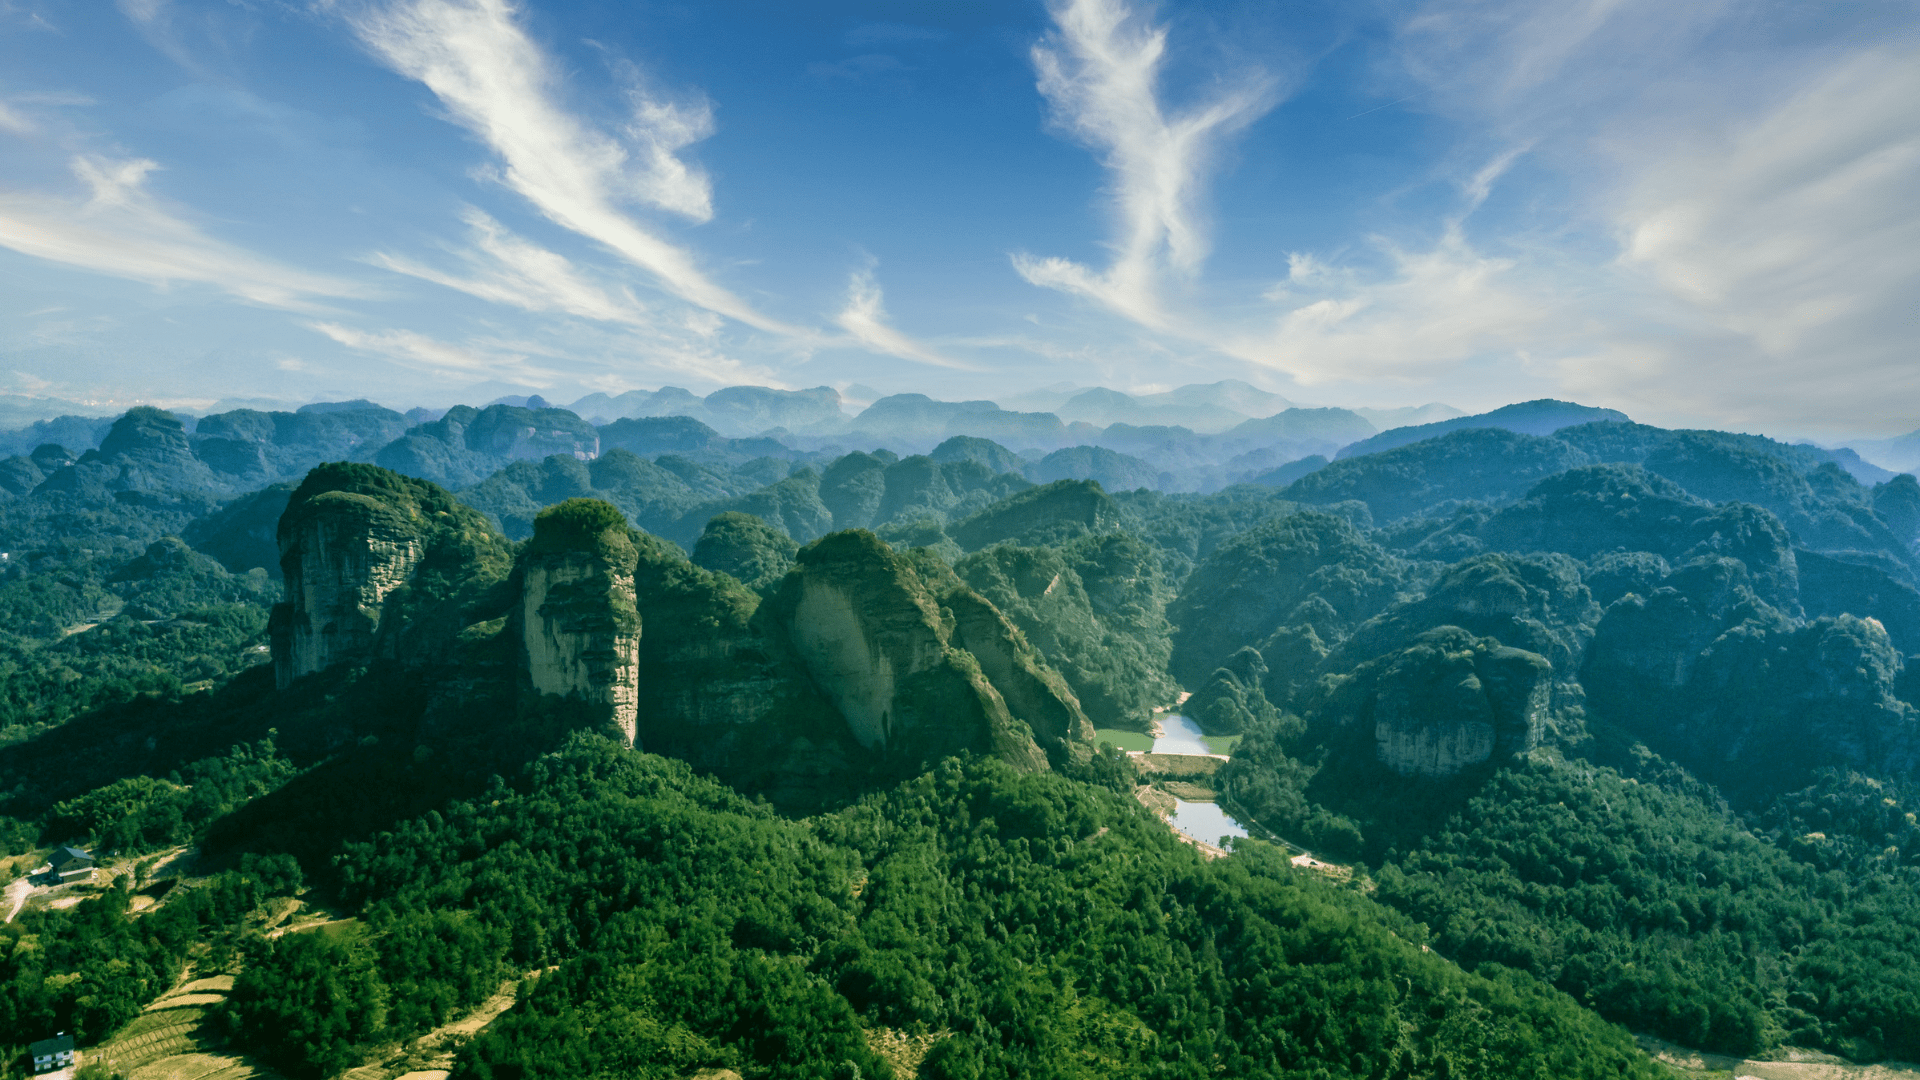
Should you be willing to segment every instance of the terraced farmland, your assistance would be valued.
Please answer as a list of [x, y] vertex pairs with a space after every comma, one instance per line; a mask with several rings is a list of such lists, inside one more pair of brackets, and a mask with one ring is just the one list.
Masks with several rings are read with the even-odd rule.
[[278, 1075], [238, 1056], [219, 1052], [222, 1040], [208, 1025], [208, 1011], [223, 1000], [233, 984], [233, 977], [224, 975], [194, 980], [179, 987], [156, 1001], [112, 1040], [87, 1056], [128, 1080], [278, 1080]]

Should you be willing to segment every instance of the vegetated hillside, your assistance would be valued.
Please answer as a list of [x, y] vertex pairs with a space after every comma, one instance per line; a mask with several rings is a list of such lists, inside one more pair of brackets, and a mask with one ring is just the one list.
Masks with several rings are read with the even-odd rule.
[[[236, 868], [135, 920], [124, 885], [78, 907], [37, 912], [21, 928], [62, 945], [8, 951], [0, 1007], [11, 1031], [61, 1023], [93, 1042], [131, 1018], [181, 961], [242, 971], [223, 1012], [237, 1045], [296, 1076], [337, 1073], [371, 1043], [413, 1036], [487, 994], [503, 973], [559, 964], [525, 991], [524, 1005], [461, 1053], [461, 1075], [605, 1073], [721, 1066], [766, 1076], [889, 1075], [863, 1030], [875, 1025], [936, 1033], [921, 1075], [1157, 1075], [1182, 1063], [1249, 1076], [1484, 1069], [1575, 1075], [1654, 1074], [1624, 1035], [1523, 976], [1471, 976], [1418, 949], [1420, 931], [1353, 893], [1302, 877], [1273, 852], [1210, 867], [1130, 798], [1124, 758], [1092, 753], [1076, 701], [1014, 626], [931, 555], [899, 556], [867, 532], [841, 532], [801, 551], [764, 613], [745, 589], [689, 565], [668, 545], [630, 531], [612, 505], [576, 498], [543, 513], [508, 573], [444, 552], [502, 546], [442, 491], [370, 466], [329, 465], [296, 490], [279, 532], [293, 599], [274, 619], [275, 681], [259, 670], [191, 699], [155, 694], [91, 712], [0, 754], [16, 843], [40, 833], [141, 851], [193, 838]], [[800, 775], [838, 785], [824, 812], [796, 820], [617, 739], [628, 706], [645, 708], [638, 741], [711, 757], [745, 724], [736, 755], [789, 747], [774, 776], [735, 775], [748, 791], [779, 792]], [[248, 933], [249, 911], [303, 883], [289, 855], [364, 928], [266, 939]], [[1104, 553], [1100, 536], [1077, 559], [1105, 604], [1152, 560]], [[846, 656], [887, 656], [894, 689], [846, 670]], [[620, 695], [623, 640], [637, 645], [642, 702]], [[82, 745], [96, 753], [56, 771]]]
[[[944, 438], [925, 455], [807, 450], [664, 416], [601, 425], [594, 453], [553, 443], [587, 435], [541, 409], [502, 404], [414, 426], [410, 452], [478, 477], [458, 493], [369, 464], [330, 463], [277, 488], [214, 469], [185, 425], [155, 410], [120, 417], [86, 460], [37, 454], [44, 478], [0, 506], [0, 604], [9, 610], [0, 834], [14, 854], [73, 840], [137, 854], [197, 842], [207, 882], [134, 919], [122, 890], [12, 924], [59, 948], [0, 950], [0, 1032], [110, 1034], [185, 964], [242, 971], [225, 1013], [236, 1042], [292, 1074], [332, 1074], [374, 1044], [418, 1035], [527, 969], [558, 965], [459, 1057], [460, 1074], [886, 1075], [874, 1030], [924, 1033], [925, 1075], [1652, 1075], [1614, 1023], [1704, 1048], [1752, 1054], [1787, 1042], [1863, 1059], [1920, 1055], [1920, 988], [1910, 972], [1920, 881], [1915, 785], [1920, 486], [1907, 477], [1861, 484], [1826, 452], [1713, 432], [1669, 432], [1613, 421], [1538, 436], [1477, 427], [1328, 465], [1283, 489], [1246, 483], [1210, 493], [1120, 490], [1076, 474], [1114, 458], [1066, 453], [1064, 477], [1035, 487], [1032, 457], [972, 434]], [[1355, 889], [1321, 881], [1257, 839], [1208, 864], [1131, 799], [1132, 765], [1094, 747], [1091, 725], [1143, 728], [1181, 693], [1203, 729], [1244, 737], [1215, 783], [1243, 823], [1356, 866]], [[257, 936], [259, 905], [305, 886], [360, 920], [334, 935]], [[737, 394], [741, 417], [814, 405]]]

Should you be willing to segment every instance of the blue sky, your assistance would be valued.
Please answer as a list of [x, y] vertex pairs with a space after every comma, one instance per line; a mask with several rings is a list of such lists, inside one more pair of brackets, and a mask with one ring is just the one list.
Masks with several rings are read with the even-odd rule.
[[1915, 3], [1437, 0], [1409, 4], [1037, 2], [707, 3], [277, 0], [0, 0], [0, 391], [112, 401], [369, 396], [398, 406], [480, 400], [523, 387], [563, 400], [594, 390], [759, 383], [989, 398], [1062, 381], [1140, 392], [1236, 377], [1311, 404], [1488, 406], [1545, 395], [1620, 408], [1645, 421], [1812, 435], [1887, 435], [1920, 427], [1920, 42]]

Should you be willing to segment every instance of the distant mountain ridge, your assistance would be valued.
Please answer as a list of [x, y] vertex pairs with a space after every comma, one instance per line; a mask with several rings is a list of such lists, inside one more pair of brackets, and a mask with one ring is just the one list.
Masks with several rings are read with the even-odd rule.
[[[322, 461], [372, 462], [456, 490], [472, 489], [509, 532], [529, 526], [533, 493], [587, 484], [556, 464], [478, 492], [477, 487], [517, 463], [534, 464], [557, 455], [585, 463], [622, 448], [649, 465], [671, 458], [672, 468], [640, 486], [657, 494], [674, 490], [675, 517], [648, 516], [649, 528], [664, 528], [713, 499], [745, 499], [764, 486], [774, 502], [761, 507], [809, 537], [820, 533], [801, 522], [830, 519], [808, 487], [829, 464], [858, 449], [907, 459], [932, 452], [941, 466], [963, 457], [1031, 483], [1090, 479], [1113, 491], [1212, 492], [1240, 484], [1283, 489], [1307, 504], [1365, 503], [1375, 525], [1430, 513], [1449, 498], [1509, 501], [1546, 473], [1587, 461], [1643, 462], [1714, 499], [1741, 498], [1773, 509], [1800, 534], [1833, 550], [1887, 545], [1860, 539], [1858, 511], [1814, 510], [1834, 483], [1816, 470], [1828, 465], [1871, 487], [1895, 476], [1852, 452], [1727, 433], [1688, 435], [1637, 425], [1618, 411], [1547, 399], [1378, 432], [1364, 410], [1288, 407], [1208, 432], [1177, 424], [1139, 423], [1174, 409], [1198, 409], [1217, 423], [1228, 406], [1261, 409], [1286, 399], [1231, 380], [1138, 397], [1098, 387], [1048, 392], [1076, 405], [1062, 413], [1116, 418], [1104, 426], [1046, 411], [1019, 411], [988, 400], [942, 401], [918, 393], [883, 396], [852, 416], [830, 386], [796, 391], [734, 386], [700, 398], [680, 388], [590, 396], [562, 409], [535, 395], [403, 415], [366, 400], [310, 403], [290, 412], [242, 409], [172, 420], [180, 434], [164, 436], [138, 467], [184, 478], [159, 486], [220, 497], [297, 479]], [[70, 416], [36, 422], [12, 434], [13, 456], [0, 459], [0, 501], [82, 482], [105, 491], [130, 482], [101, 472], [97, 455], [119, 420]], [[1397, 496], [1375, 483], [1380, 470], [1464, 451], [1454, 466], [1477, 470], [1486, 480], [1429, 479]], [[1499, 456], [1556, 434], [1569, 447], [1528, 466]], [[1512, 447], [1477, 463], [1499, 440], [1476, 449], [1445, 440], [1468, 431], [1504, 433]], [[1700, 455], [1743, 458], [1729, 473], [1752, 489], [1719, 489], [1720, 466], [1687, 462]], [[1355, 484], [1370, 489], [1366, 498], [1333, 495]], [[163, 410], [129, 412], [147, 426]], [[677, 539], [690, 540], [690, 523], [667, 529]], [[608, 419], [594, 408], [645, 414]], [[1045, 396], [1021, 395], [1016, 404], [1044, 403]]]
[[1630, 418], [1622, 412], [1551, 399], [1539, 399], [1510, 405], [1484, 413], [1387, 430], [1342, 448], [1336, 458], [1347, 458], [1388, 450], [1418, 442], [1454, 431], [1471, 428], [1496, 428], [1528, 435], [1548, 435], [1564, 427], [1596, 422], [1627, 422]]

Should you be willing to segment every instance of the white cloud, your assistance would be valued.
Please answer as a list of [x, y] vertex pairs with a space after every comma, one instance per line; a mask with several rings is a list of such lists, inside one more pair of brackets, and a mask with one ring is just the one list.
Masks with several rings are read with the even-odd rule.
[[397, 71], [428, 86], [456, 120], [484, 141], [501, 158], [500, 180], [561, 226], [598, 242], [654, 275], [671, 294], [725, 316], [769, 332], [797, 334], [706, 277], [688, 251], [661, 238], [622, 209], [623, 202], [639, 201], [698, 220], [711, 216], [711, 188], [704, 174], [680, 161], [676, 152], [711, 129], [710, 115], [702, 108], [657, 102], [635, 90], [633, 115], [623, 143], [565, 109], [558, 100], [558, 82], [545, 55], [519, 24], [513, 7], [504, 0], [409, 0], [353, 18], [353, 27], [370, 50]]
[[948, 358], [916, 342], [888, 324], [883, 305], [883, 295], [870, 267], [856, 272], [851, 276], [846, 307], [835, 317], [835, 322], [863, 348], [873, 352], [940, 367], [959, 370], [978, 370], [971, 366]]
[[146, 176], [159, 167], [147, 159], [112, 160], [81, 155], [70, 166], [91, 193], [83, 202], [23, 192], [0, 193], [0, 245], [37, 257], [114, 276], [162, 284], [179, 281], [206, 283], [253, 303], [295, 310], [315, 310], [313, 298], [362, 296], [367, 291], [352, 282], [288, 267], [211, 237], [161, 204], [145, 189]]
[[745, 384], [784, 386], [777, 373], [761, 365], [741, 361], [702, 339], [695, 329], [668, 326], [636, 327], [558, 320], [532, 333], [482, 332], [454, 342], [402, 328], [363, 329], [331, 321], [313, 320], [306, 327], [356, 351], [381, 357], [434, 377], [482, 378], [535, 387], [586, 385], [625, 388], [665, 380], [687, 385], [719, 386]]
[[631, 295], [615, 295], [585, 278], [565, 257], [518, 237], [479, 209], [467, 207], [461, 217], [469, 225], [473, 247], [456, 252], [470, 272], [465, 276], [449, 273], [402, 256], [376, 252], [368, 261], [393, 271], [427, 280], [493, 302], [537, 312], [555, 312], [604, 321], [643, 324], [647, 312]]
[[1288, 280], [1267, 295], [1284, 308], [1271, 328], [1221, 340], [1220, 347], [1229, 354], [1290, 375], [1304, 385], [1346, 380], [1423, 378], [1439, 374], [1464, 361], [1493, 352], [1513, 356], [1553, 322], [1559, 305], [1549, 290], [1529, 285], [1527, 275], [1514, 273], [1515, 260], [1490, 257], [1476, 250], [1454, 229], [1427, 251], [1403, 250], [1381, 242], [1390, 267], [1378, 275], [1328, 266], [1307, 253], [1292, 255]]
[[1276, 99], [1273, 79], [1258, 72], [1226, 85], [1209, 100], [1177, 113], [1162, 103], [1159, 83], [1166, 52], [1167, 28], [1148, 24], [1120, 0], [1058, 0], [1049, 7], [1057, 29], [1031, 51], [1041, 89], [1060, 128], [1099, 152], [1112, 175], [1117, 234], [1111, 244], [1115, 259], [1104, 272], [1058, 257], [1015, 256], [1015, 268], [1033, 284], [1082, 295], [1149, 327], [1165, 327], [1170, 323], [1158, 293], [1165, 271], [1193, 274], [1210, 248], [1200, 211], [1208, 169], [1222, 140], [1266, 112]]
[[1626, 263], [1643, 268], [1667, 288], [1770, 353], [1789, 352], [1813, 335], [1874, 312], [1893, 300], [1915, 301], [1920, 272], [1920, 92], [1920, 51], [1877, 51], [1852, 58], [1755, 121], [1643, 163], [1628, 183], [1618, 217]]
[[21, 135], [31, 134], [35, 131], [35, 127], [30, 120], [9, 106], [6, 102], [0, 101], [0, 130]]
[[469, 345], [454, 345], [408, 330], [366, 331], [332, 322], [315, 321], [305, 324], [311, 329], [351, 349], [388, 358], [409, 367], [442, 375], [482, 376], [521, 380], [556, 381], [563, 377], [558, 373], [529, 363], [525, 354]]
[[[1222, 350], [1314, 383], [1375, 379], [1488, 383], [1517, 394], [1522, 386], [1622, 408], [1650, 422], [1730, 426], [1802, 433], [1891, 433], [1920, 423], [1920, 365], [1913, 364], [1912, 312], [1920, 307], [1920, 217], [1920, 51], [1908, 39], [1864, 47], [1842, 40], [1847, 28], [1793, 23], [1781, 6], [1608, 0], [1544, 6], [1512, 0], [1444, 0], [1426, 5], [1400, 29], [1404, 71], [1430, 86], [1417, 107], [1449, 115], [1463, 134], [1452, 159], [1485, 154], [1489, 164], [1458, 181], [1459, 209], [1440, 218], [1432, 245], [1378, 243], [1389, 258], [1378, 267], [1301, 252], [1267, 297], [1280, 311], [1271, 329], [1227, 337]], [[1524, 153], [1531, 171], [1494, 220], [1465, 227]]]
[[1700, 58], [1701, 39], [1721, 25], [1737, 0], [1693, 0], [1687, 4], [1657, 0], [1570, 0], [1552, 5], [1516, 0], [1427, 0], [1395, 28], [1395, 49], [1406, 74], [1424, 87], [1416, 107], [1470, 120], [1496, 140], [1536, 139], [1556, 130], [1584, 133], [1596, 111], [1616, 111], [1653, 94]]
[[1914, 314], [1920, 305], [1920, 144], [1920, 48], [1878, 48], [1838, 60], [1760, 112], [1648, 150], [1630, 141], [1620, 143], [1625, 179], [1610, 201], [1622, 248], [1621, 265], [1662, 289], [1699, 341], [1653, 353], [1659, 360], [1614, 371], [1604, 363], [1577, 364], [1568, 377], [1649, 399], [1662, 399], [1701, 409], [1725, 399], [1738, 417], [1813, 430], [1900, 431], [1920, 423], [1920, 367], [1914, 363]]

